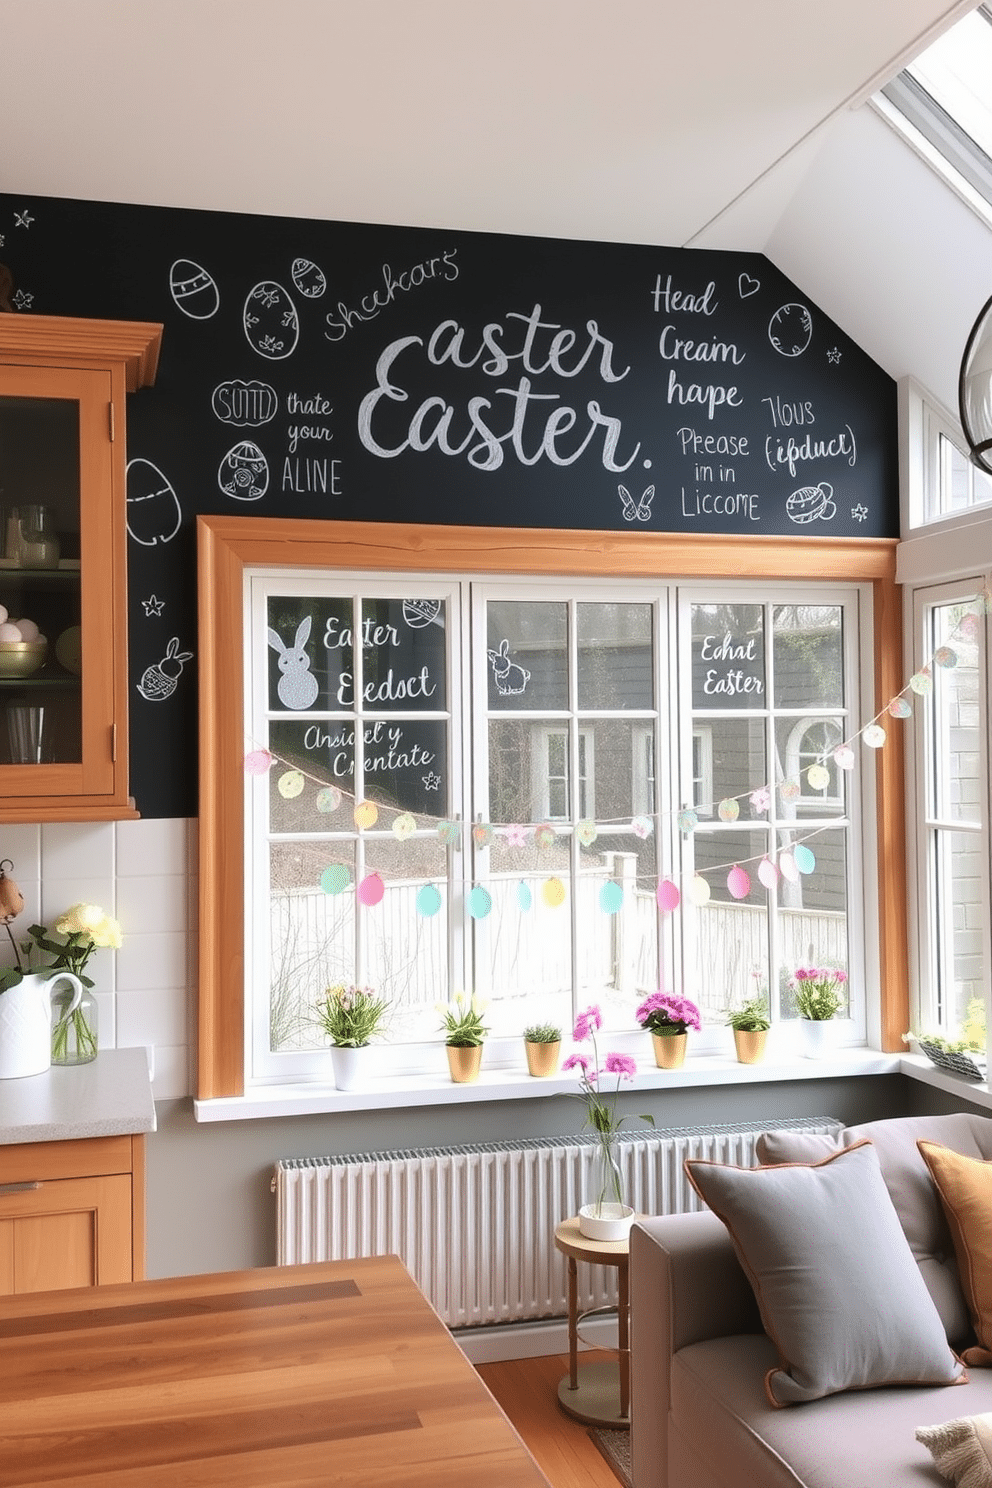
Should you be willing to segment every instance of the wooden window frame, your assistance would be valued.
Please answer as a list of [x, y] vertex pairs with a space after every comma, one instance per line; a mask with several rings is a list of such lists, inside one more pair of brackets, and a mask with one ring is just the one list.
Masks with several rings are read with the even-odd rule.
[[[245, 567], [320, 567], [387, 572], [510, 574], [680, 580], [733, 578], [860, 582], [873, 585], [874, 708], [879, 712], [902, 688], [902, 615], [895, 578], [896, 539], [880, 539], [736, 537], [326, 521], [219, 516], [198, 518], [199, 684], [199, 905], [198, 1098], [203, 1100], [244, 1095], [244, 699], [243, 580]], [[877, 816], [880, 1008], [877, 1033], [883, 1050], [899, 1050], [909, 1015], [904, 753], [901, 730], [892, 729], [886, 749], [875, 752]]]

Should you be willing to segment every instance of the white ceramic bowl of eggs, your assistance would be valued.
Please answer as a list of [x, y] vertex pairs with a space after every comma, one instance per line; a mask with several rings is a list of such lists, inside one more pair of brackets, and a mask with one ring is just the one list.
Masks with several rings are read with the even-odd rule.
[[16, 620], [11, 618], [6, 607], [0, 604], [0, 678], [15, 678], [29, 676], [43, 664], [47, 651], [47, 638], [41, 634], [36, 622], [26, 617]]

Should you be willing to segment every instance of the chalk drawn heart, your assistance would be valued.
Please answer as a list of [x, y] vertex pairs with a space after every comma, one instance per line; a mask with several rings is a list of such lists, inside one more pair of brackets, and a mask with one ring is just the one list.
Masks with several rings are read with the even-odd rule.
[[747, 298], [756, 293], [760, 288], [760, 281], [752, 277], [746, 273], [742, 273], [739, 277], [739, 294], [741, 299]]

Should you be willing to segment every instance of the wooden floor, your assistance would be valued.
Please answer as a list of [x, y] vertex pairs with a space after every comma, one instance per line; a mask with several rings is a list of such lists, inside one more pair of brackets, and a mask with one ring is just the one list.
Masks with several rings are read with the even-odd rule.
[[[557, 1394], [558, 1384], [568, 1369], [568, 1356], [547, 1356], [477, 1365], [479, 1373], [508, 1416], [554, 1488], [620, 1488], [618, 1481], [590, 1437], [588, 1427], [570, 1417], [559, 1408]], [[582, 1355], [582, 1363], [593, 1362], [600, 1356], [591, 1353]]]

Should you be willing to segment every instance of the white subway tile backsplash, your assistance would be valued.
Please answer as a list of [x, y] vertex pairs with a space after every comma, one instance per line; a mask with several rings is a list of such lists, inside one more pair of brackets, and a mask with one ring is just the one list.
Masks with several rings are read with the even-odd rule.
[[117, 1040], [121, 1047], [144, 1045], [165, 1046], [177, 1046], [186, 1044], [188, 1036], [185, 988], [142, 991], [127, 991], [117, 996]]
[[187, 882], [180, 874], [172, 873], [136, 877], [120, 876], [117, 881], [117, 916], [126, 935], [160, 932], [186, 932], [188, 925]]
[[44, 882], [53, 879], [103, 880], [112, 882], [115, 874], [115, 841], [112, 827], [106, 823], [43, 823], [41, 830], [41, 875]]
[[117, 960], [117, 989], [119, 993], [153, 990], [161, 987], [186, 988], [186, 936], [181, 931], [144, 934], [125, 934], [121, 950], [115, 953]]
[[41, 898], [40, 913], [42, 922], [49, 930], [53, 929], [54, 922], [73, 905], [82, 902], [98, 906], [110, 915], [115, 915], [116, 894], [114, 877], [111, 872], [102, 877], [90, 876], [66, 876], [49, 871], [43, 871], [41, 883]]
[[116, 837], [117, 871], [123, 878], [173, 873], [186, 874], [188, 870], [188, 854], [187, 841], [191, 828], [196, 825], [184, 819], [154, 819], [117, 823], [114, 829]]
[[0, 826], [0, 860], [10, 860], [12, 866], [5, 870], [14, 878], [26, 895], [25, 883], [39, 880], [41, 872], [41, 826], [37, 824], [9, 824]]

